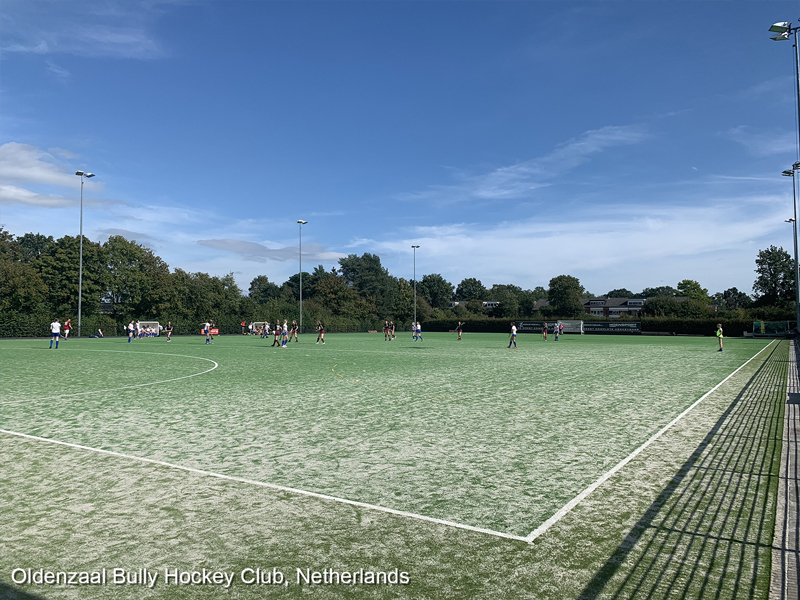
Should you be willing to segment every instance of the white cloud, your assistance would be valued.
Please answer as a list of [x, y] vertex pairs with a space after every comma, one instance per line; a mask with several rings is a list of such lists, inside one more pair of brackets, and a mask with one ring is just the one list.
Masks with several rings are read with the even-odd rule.
[[46, 60], [45, 63], [49, 72], [59, 79], [63, 81], [68, 81], [71, 77], [71, 72], [58, 65], [52, 60]]
[[391, 271], [399, 270], [396, 265], [408, 262], [411, 244], [421, 245], [416, 256], [418, 273], [439, 272], [456, 284], [465, 277], [476, 277], [486, 283], [512, 283], [525, 287], [546, 286], [552, 277], [562, 274], [576, 275], [589, 290], [600, 293], [617, 286], [642, 288], [658, 284], [665, 276], [672, 286], [683, 278], [700, 279], [704, 286], [722, 289], [735, 285], [741, 289], [749, 289], [756, 251], [766, 243], [775, 243], [776, 236], [785, 237], [788, 245], [791, 236], [783, 227], [783, 220], [792, 207], [785, 197], [761, 196], [749, 198], [721, 198], [709, 204], [666, 208], [611, 206], [593, 214], [587, 211], [578, 219], [549, 219], [545, 227], [539, 219], [492, 224], [454, 224], [432, 227], [420, 227], [407, 231], [402, 239], [391, 241], [360, 241], [365, 250], [380, 254]]
[[0, 50], [4, 52], [33, 53], [36, 54], [47, 54], [50, 50], [46, 41], [41, 41], [28, 44], [14, 43], [1, 47]]
[[550, 185], [549, 181], [558, 176], [587, 162], [592, 156], [614, 147], [639, 143], [649, 136], [641, 126], [629, 126], [608, 126], [589, 131], [564, 143], [546, 155], [509, 166], [498, 168], [490, 172], [478, 175], [462, 174], [456, 176], [462, 181], [451, 185], [433, 185], [423, 191], [398, 195], [397, 198], [403, 200], [427, 200], [442, 203], [451, 203], [470, 200], [481, 200], [492, 201], [527, 197], [537, 189]]
[[130, 230], [117, 228], [107, 228], [105, 229], [97, 229], [96, 232], [106, 238], [113, 236], [121, 236], [130, 241], [134, 241], [149, 246], [152, 242], [159, 241], [157, 238], [147, 234]]
[[6, 43], [0, 48], [3, 52], [45, 55], [52, 54], [69, 54], [81, 56], [138, 59], [150, 59], [162, 57], [166, 54], [164, 46], [152, 33], [153, 23], [163, 11], [156, 3], [142, 2], [133, 4], [98, 2], [84, 3], [66, 2], [35, 3], [6, 0], [6, 15], [13, 14], [13, 18], [6, 17], [0, 21], [0, 34]]
[[771, 97], [779, 96], [788, 99], [792, 99], [793, 78], [789, 76], [784, 77], [778, 77], [755, 84], [746, 88], [738, 93], [738, 97], [745, 99], [761, 100], [764, 96]]
[[23, 188], [4, 184], [0, 184], [0, 205], [20, 204], [42, 208], [61, 208], [79, 205], [79, 199], [53, 194], [38, 194]]
[[[207, 240], [198, 240], [199, 244], [211, 248], [237, 254], [244, 260], [258, 262], [277, 261], [281, 262], [300, 259], [298, 247], [271, 248], [258, 243], [235, 239], [209, 239]], [[318, 244], [306, 244], [303, 248], [303, 257], [308, 260], [321, 260], [325, 261], [336, 260], [347, 255], [336, 253], [328, 252]]]
[[753, 132], [747, 127], [742, 125], [726, 131], [723, 136], [742, 145], [752, 154], [760, 157], [781, 154], [794, 155], [796, 151], [796, 140], [795, 133], [783, 129], [766, 132]]
[[62, 164], [50, 153], [30, 145], [10, 142], [0, 146], [0, 181], [24, 182], [36, 184], [53, 185], [65, 187], [72, 187], [79, 186], [79, 180]]

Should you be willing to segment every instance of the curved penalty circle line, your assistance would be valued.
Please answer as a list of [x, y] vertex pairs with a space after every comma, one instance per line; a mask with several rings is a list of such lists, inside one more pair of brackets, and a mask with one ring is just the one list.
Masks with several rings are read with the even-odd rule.
[[527, 536], [523, 539], [530, 544], [570, 512], [589, 495], [609, 479], [676, 424], [692, 410], [743, 368], [773, 344], [775, 340], [773, 340], [693, 403], [673, 420], [662, 428], [639, 447], [577, 495]]
[[[216, 369], [219, 365], [216, 361], [204, 357], [200, 357], [168, 353], [133, 351], [90, 349], [75, 349], [75, 351], [98, 352], [132, 353], [161, 356], [170, 356], [195, 359], [211, 362], [214, 366], [204, 371], [188, 375], [170, 379], [157, 381], [99, 390], [37, 398], [37, 400], [45, 400], [63, 398], [122, 390], [157, 385], [181, 380], [194, 377], [208, 373]], [[3, 401], [4, 406], [11, 403]]]
[[165, 467], [195, 474], [289, 493], [348, 505], [370, 510], [418, 520], [459, 529], [522, 542], [527, 541], [524, 537], [512, 534], [455, 522], [400, 510], [296, 488], [234, 476], [214, 472], [138, 456], [41, 437], [8, 430], [0, 429], [0, 433], [36, 441], [49, 443], [144, 463]]

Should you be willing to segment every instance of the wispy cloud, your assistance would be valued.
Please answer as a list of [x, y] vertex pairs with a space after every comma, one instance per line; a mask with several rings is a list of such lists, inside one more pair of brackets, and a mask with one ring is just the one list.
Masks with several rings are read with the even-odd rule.
[[[684, 207], [604, 206], [601, 213], [587, 210], [578, 217], [550, 219], [544, 229], [539, 218], [494, 224], [478, 223], [457, 223], [440, 226], [412, 228], [392, 241], [359, 239], [356, 244], [365, 251], [385, 256], [388, 264], [406, 262], [412, 244], [422, 246], [416, 256], [418, 273], [438, 272], [455, 283], [466, 277], [476, 277], [485, 283], [512, 282], [525, 287], [545, 286], [552, 277], [565, 273], [577, 276], [592, 292], [601, 293], [617, 285], [642, 288], [655, 283], [653, 276], [675, 278], [671, 285], [684, 278], [706, 279], [703, 285], [748, 288], [748, 280], [759, 244], [785, 233], [783, 220], [789, 213], [792, 199], [784, 196], [754, 196], [741, 198], [718, 198]], [[721, 272], [721, 263], [728, 270]], [[728, 265], [735, 265], [734, 273]]]
[[105, 228], [103, 229], [98, 229], [97, 233], [104, 237], [121, 236], [129, 240], [136, 241], [143, 244], [148, 245], [153, 242], [159, 241], [157, 237], [143, 233], [130, 230], [115, 228]]
[[30, 145], [10, 142], [0, 146], [0, 181], [22, 182], [69, 187], [75, 187], [76, 179], [62, 163], [52, 154]]
[[61, 208], [78, 205], [79, 201], [77, 198], [71, 198], [60, 195], [52, 194], [39, 194], [26, 189], [11, 185], [0, 184], [0, 205], [9, 205], [18, 204], [43, 208]]
[[642, 126], [630, 125], [626, 126], [608, 126], [589, 131], [562, 144], [546, 155], [477, 175], [463, 173], [458, 175], [459, 182], [447, 185], [434, 185], [423, 191], [401, 194], [396, 197], [402, 200], [429, 200], [445, 203], [473, 200], [493, 201], [528, 197], [537, 189], [550, 185], [554, 178], [587, 162], [592, 156], [614, 147], [639, 143], [649, 136]]
[[742, 145], [752, 154], [761, 157], [782, 154], [794, 155], [796, 149], [796, 141], [795, 134], [785, 130], [766, 132], [755, 132], [746, 126], [742, 125], [724, 132], [722, 136]]
[[134, 4], [97, 2], [88, 3], [60, 2], [42, 4], [10, 0], [6, 0], [6, 14], [13, 14], [13, 18], [0, 18], [0, 33], [5, 42], [0, 48], [3, 52], [45, 55], [54, 54], [70, 54], [79, 56], [142, 59], [158, 58], [167, 54], [164, 46], [153, 34], [153, 24], [162, 11], [154, 2], [142, 2]]
[[49, 72], [53, 75], [60, 80], [65, 82], [71, 78], [71, 72], [64, 68], [58, 65], [52, 60], [46, 60], [45, 63]]
[[[258, 243], [234, 239], [209, 239], [207, 240], [197, 240], [199, 244], [211, 248], [237, 254], [244, 260], [255, 262], [277, 261], [281, 262], [299, 259], [298, 248], [294, 247], [271, 248]], [[309, 260], [320, 260], [325, 261], [336, 260], [347, 255], [326, 251], [323, 247], [317, 244], [305, 244], [303, 250], [303, 256]]]
[[745, 99], [750, 99], [757, 100], [767, 96], [773, 97], [778, 96], [792, 99], [793, 77], [776, 77], [756, 84], [742, 90], [738, 93], [738, 97]]

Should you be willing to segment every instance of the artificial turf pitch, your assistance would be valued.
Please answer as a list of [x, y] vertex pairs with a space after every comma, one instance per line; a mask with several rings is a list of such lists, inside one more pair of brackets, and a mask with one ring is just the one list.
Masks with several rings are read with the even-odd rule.
[[[329, 335], [324, 346], [309, 335], [281, 350], [256, 337], [223, 336], [206, 346], [202, 337], [137, 340], [71, 340], [50, 351], [46, 340], [3, 341], [0, 345], [2, 430], [73, 444], [66, 446], [6, 433], [1, 435], [3, 529], [0, 580], [9, 585], [13, 568], [83, 571], [100, 568], [161, 571], [161, 581], [151, 589], [137, 585], [74, 586], [9, 586], [47, 597], [306, 597], [350, 597], [468, 598], [473, 597], [600, 598], [590, 585], [616, 547], [756, 374], [764, 376], [765, 360], [780, 363], [778, 343], [765, 350], [532, 544], [522, 539], [768, 344], [765, 340], [726, 340], [725, 352], [718, 353], [712, 338], [565, 336], [558, 342], [521, 334], [517, 349], [507, 349], [508, 336], [485, 334], [427, 334], [421, 343], [404, 333], [391, 343], [374, 334]], [[165, 585], [163, 569], [240, 571], [249, 568], [280, 569], [292, 585]], [[406, 571], [411, 581], [404, 585], [296, 585], [295, 569]], [[753, 498], [741, 510], [761, 504]]]

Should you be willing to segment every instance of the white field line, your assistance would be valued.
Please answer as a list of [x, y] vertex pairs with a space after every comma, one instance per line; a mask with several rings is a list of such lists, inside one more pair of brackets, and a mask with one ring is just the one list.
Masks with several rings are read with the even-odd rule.
[[773, 344], [775, 339], [763, 348], [696, 401], [679, 415], [606, 473], [577, 495], [537, 528], [524, 538], [528, 543], [532, 542], [544, 533], [552, 526], [559, 521], [590, 494], [610, 478], [677, 423], [694, 408], [759, 355]]
[[382, 512], [484, 534], [520, 541], [527, 541], [524, 537], [458, 523], [446, 520], [351, 500], [285, 486], [232, 476], [156, 460], [66, 442], [0, 429], [0, 433], [42, 442], [45, 442], [131, 460], [170, 468], [205, 476], [276, 490], [349, 505], [370, 510]]
[[[162, 384], [181, 380], [194, 377], [205, 374], [218, 368], [219, 364], [215, 361], [207, 358], [176, 354], [166, 353], [134, 351], [108, 350], [91, 349], [76, 349], [73, 351], [100, 352], [113, 352], [129, 354], [131, 353], [164, 356], [170, 356], [196, 359], [211, 362], [214, 366], [204, 371], [188, 375], [170, 379], [118, 387], [77, 393], [67, 394], [38, 398], [35, 400], [45, 400], [63, 398], [129, 389]], [[1, 401], [4, 406], [16, 403], [13, 401]], [[16, 404], [30, 402], [30, 400], [19, 400]]]

